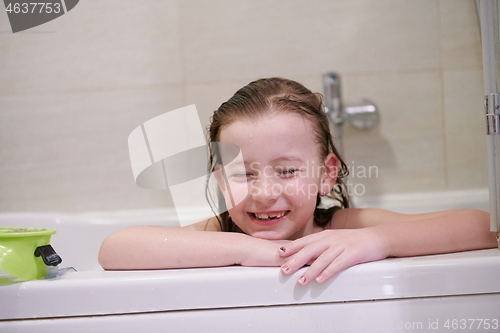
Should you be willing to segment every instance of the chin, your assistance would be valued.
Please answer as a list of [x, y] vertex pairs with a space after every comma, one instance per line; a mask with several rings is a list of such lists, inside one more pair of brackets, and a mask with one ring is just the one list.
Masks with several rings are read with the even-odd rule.
[[269, 240], [285, 240], [290, 236], [285, 234], [281, 232], [268, 230], [269, 231], [264, 231], [246, 232], [246, 234], [256, 238], [264, 239]]

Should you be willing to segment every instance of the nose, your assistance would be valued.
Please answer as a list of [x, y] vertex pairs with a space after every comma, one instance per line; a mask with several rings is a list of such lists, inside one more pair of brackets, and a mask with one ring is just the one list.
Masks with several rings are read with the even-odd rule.
[[274, 177], [270, 176], [262, 176], [252, 181], [251, 186], [250, 192], [253, 200], [265, 203], [276, 200], [280, 196], [282, 192], [281, 185], [280, 183], [274, 181]]

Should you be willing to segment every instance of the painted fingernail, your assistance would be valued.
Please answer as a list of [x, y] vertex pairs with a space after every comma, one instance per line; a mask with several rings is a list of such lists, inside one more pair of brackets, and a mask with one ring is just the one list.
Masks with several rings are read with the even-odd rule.
[[323, 277], [322, 276], [318, 276], [315, 280], [317, 281], [315, 282], [321, 283], [323, 281]]
[[285, 265], [280, 268], [286, 273], [290, 272], [288, 271], [290, 270], [288, 266]]
[[284, 253], [286, 252], [284, 251], [286, 251], [284, 247], [280, 247], [280, 251]]
[[304, 284], [306, 281], [305, 277], [302, 276], [299, 280], [298, 282], [301, 284]]

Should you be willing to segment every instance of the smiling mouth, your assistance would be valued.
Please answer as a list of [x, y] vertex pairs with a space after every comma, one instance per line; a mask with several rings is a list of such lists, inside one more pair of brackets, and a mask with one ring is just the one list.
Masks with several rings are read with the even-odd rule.
[[249, 213], [251, 216], [258, 220], [263, 221], [267, 221], [276, 220], [281, 218], [288, 214], [289, 211], [279, 211], [279, 212], [259, 213]]

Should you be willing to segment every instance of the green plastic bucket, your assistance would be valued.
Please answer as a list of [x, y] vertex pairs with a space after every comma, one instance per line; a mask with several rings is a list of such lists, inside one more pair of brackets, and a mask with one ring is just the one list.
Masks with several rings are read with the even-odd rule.
[[50, 245], [50, 236], [56, 233], [55, 229], [20, 228], [18, 227], [0, 227], [0, 269], [9, 274], [22, 280], [29, 280], [40, 279], [46, 276], [47, 272], [47, 265], [55, 266], [63, 260], [55, 253]]

